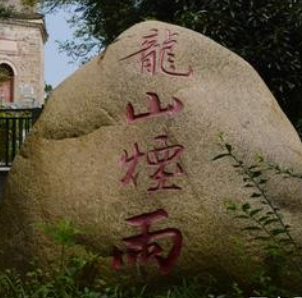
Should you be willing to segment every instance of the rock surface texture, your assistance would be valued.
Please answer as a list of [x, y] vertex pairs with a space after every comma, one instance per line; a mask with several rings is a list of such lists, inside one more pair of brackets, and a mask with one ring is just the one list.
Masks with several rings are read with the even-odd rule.
[[[71, 220], [76, 226], [90, 231], [87, 242], [111, 264], [113, 260], [115, 267], [130, 268], [127, 264], [127, 248], [132, 254], [132, 261], [143, 264], [151, 273], [188, 274], [202, 273], [213, 268], [242, 278], [253, 260], [257, 261], [257, 250], [240, 232], [241, 222], [234, 220], [225, 207], [226, 198], [241, 202], [249, 198], [251, 191], [243, 188], [242, 177], [233, 169], [231, 159], [212, 160], [222, 151], [217, 142], [217, 134], [223, 132], [240, 158], [248, 163], [253, 161], [255, 153], [262, 153], [266, 159], [296, 170], [302, 169], [302, 147], [296, 132], [259, 76], [247, 62], [208, 38], [187, 29], [155, 21], [149, 21], [134, 26], [119, 36], [100, 57], [95, 58], [60, 85], [53, 94], [16, 160], [9, 175], [0, 216], [1, 267], [12, 263], [25, 265], [33, 255], [44, 261], [52, 255], [50, 243], [34, 225], [38, 222], [52, 223], [62, 218]], [[281, 208], [285, 221], [290, 224], [297, 241], [301, 240], [302, 214], [302, 201], [299, 196], [301, 189], [298, 183], [275, 176], [267, 186], [274, 204]], [[146, 256], [138, 252], [146, 243], [152, 256]], [[250, 252], [252, 261], [244, 262]], [[146, 237], [130, 238], [143, 233]], [[115, 246], [115, 258], [111, 257]]]

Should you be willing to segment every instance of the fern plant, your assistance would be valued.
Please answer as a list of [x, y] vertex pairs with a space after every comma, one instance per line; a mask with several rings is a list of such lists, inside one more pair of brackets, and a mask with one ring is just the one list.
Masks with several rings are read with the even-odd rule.
[[272, 169], [291, 176], [295, 176], [291, 171], [282, 169], [278, 166], [266, 163], [261, 155], [257, 156], [256, 164], [246, 165], [235, 153], [232, 146], [224, 140], [223, 136], [220, 134], [220, 143], [224, 151], [212, 159], [215, 161], [224, 158], [229, 158], [232, 162], [233, 168], [237, 170], [242, 177], [244, 188], [250, 190], [249, 200], [241, 204], [237, 204], [231, 201], [227, 202], [227, 210], [234, 212], [234, 217], [243, 221], [245, 224], [242, 230], [248, 232], [253, 235], [253, 240], [261, 243], [267, 255], [266, 260], [270, 272], [270, 276], [275, 282], [281, 280], [285, 271], [285, 266], [289, 265], [297, 273], [302, 277], [301, 256], [301, 249], [291, 234], [290, 226], [284, 220], [280, 210], [275, 206], [266, 190], [266, 184], [269, 178], [264, 177], [264, 172]]

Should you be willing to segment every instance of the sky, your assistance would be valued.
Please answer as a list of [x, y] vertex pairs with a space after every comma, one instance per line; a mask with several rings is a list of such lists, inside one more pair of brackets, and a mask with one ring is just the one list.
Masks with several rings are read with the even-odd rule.
[[49, 36], [48, 40], [45, 47], [45, 82], [53, 86], [53, 89], [60, 84], [66, 78], [74, 72], [79, 66], [77, 62], [72, 64], [68, 63], [72, 60], [66, 53], [59, 53], [59, 49], [56, 40], [63, 41], [67, 39], [71, 39], [72, 35], [72, 31], [66, 21], [66, 18], [68, 18], [68, 12], [60, 11], [55, 14], [46, 14], [46, 26]]

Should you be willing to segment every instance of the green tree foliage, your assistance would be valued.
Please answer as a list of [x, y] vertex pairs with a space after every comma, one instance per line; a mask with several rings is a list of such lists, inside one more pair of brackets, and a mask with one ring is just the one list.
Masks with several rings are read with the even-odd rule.
[[75, 7], [75, 15], [70, 21], [77, 29], [73, 40], [63, 43], [61, 48], [66, 50], [75, 58], [86, 59], [94, 48], [100, 49], [110, 43], [123, 31], [135, 23], [149, 19], [156, 19], [176, 24], [193, 29], [206, 35], [243, 57], [257, 70], [277, 98], [280, 104], [290, 118], [295, 123], [302, 115], [302, 107], [300, 96], [302, 90], [301, 69], [302, 27], [302, 0], [296, 0], [169, 0], [43, 0], [38, 0], [49, 10], [70, 5]]
[[1, 17], [3, 18], [7, 18], [12, 16], [13, 12], [12, 8], [8, 8], [4, 6], [1, 3], [0, 6], [0, 19]]
[[45, 100], [47, 101], [49, 98], [53, 90], [53, 89], [52, 85], [45, 83], [44, 91], [45, 93]]
[[[26, 12], [17, 11], [13, 5], [3, 5], [1, 2], [0, 5], [0, 18], [19, 18], [21, 19], [25, 17], [26, 16]], [[28, 6], [34, 5], [35, 2], [36, 4], [36, 0], [21, 0], [22, 2], [25, 6], [25, 8]]]

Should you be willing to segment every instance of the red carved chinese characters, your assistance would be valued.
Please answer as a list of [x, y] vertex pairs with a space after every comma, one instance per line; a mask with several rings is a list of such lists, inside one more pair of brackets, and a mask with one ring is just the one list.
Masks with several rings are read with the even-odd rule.
[[153, 181], [155, 185], [147, 189], [149, 193], [165, 190], [179, 190], [182, 188], [173, 183], [168, 182], [177, 175], [183, 174], [184, 172], [181, 166], [178, 161], [180, 158], [184, 150], [184, 147], [180, 145], [168, 145], [168, 136], [159, 136], [154, 139], [162, 144], [161, 146], [153, 149], [147, 152], [146, 154], [140, 151], [136, 142], [134, 145], [133, 155], [129, 158], [126, 150], [122, 157], [122, 164], [128, 167], [127, 172], [121, 180], [124, 186], [132, 182], [135, 187], [137, 186], [137, 182], [138, 174], [136, 171], [140, 158], [146, 157], [147, 165], [151, 168], [156, 170], [149, 176]]
[[[117, 270], [122, 268], [124, 264], [124, 257], [126, 257], [128, 265], [138, 265], [143, 266], [152, 261], [158, 264], [159, 269], [162, 274], [168, 274], [176, 263], [181, 253], [183, 240], [181, 232], [175, 228], [169, 228], [150, 232], [150, 227], [154, 224], [164, 219], [168, 218], [168, 214], [163, 208], [150, 213], [146, 213], [127, 219], [126, 223], [133, 227], [139, 228], [141, 232], [133, 236], [121, 239], [127, 248], [123, 251], [114, 246], [112, 267]], [[184, 151], [184, 147], [178, 144], [172, 145], [168, 145], [168, 136], [164, 135], [160, 135], [155, 138], [156, 144], [153, 149], [146, 152], [141, 151], [137, 142], [133, 146], [132, 154], [130, 156], [125, 149], [121, 159], [121, 165], [126, 168], [124, 176], [120, 180], [123, 185], [133, 184], [136, 188], [138, 184], [139, 171], [138, 167], [143, 160], [149, 169], [148, 174], [151, 181], [150, 185], [147, 190], [149, 194], [161, 191], [174, 191], [181, 190], [181, 187], [175, 184], [174, 177], [185, 173], [180, 163], [180, 158]], [[193, 73], [191, 66], [188, 71], [177, 71], [175, 64], [175, 56], [174, 49], [177, 42], [178, 33], [167, 30], [165, 32], [165, 38], [160, 39], [159, 29], [151, 29], [149, 33], [143, 37], [141, 49], [125, 57], [121, 60], [129, 59], [135, 56], [140, 56], [141, 60], [141, 72], [146, 71], [152, 75], [159, 73], [171, 76], [182, 77], [190, 77]], [[140, 121], [146, 121], [153, 118], [164, 117], [174, 117], [184, 109], [184, 104], [180, 99], [173, 97], [171, 103], [167, 105], [162, 104], [158, 95], [154, 92], [146, 92], [147, 96], [147, 108], [142, 114], [135, 110], [132, 103], [128, 103], [126, 109], [126, 117], [127, 123], [132, 123]], [[166, 239], [170, 240], [172, 243], [170, 250], [166, 253], [158, 242]]]
[[126, 111], [127, 122], [130, 123], [138, 121], [143, 121], [152, 118], [159, 117], [165, 115], [172, 117], [176, 114], [182, 111], [184, 107], [182, 102], [178, 99], [175, 97], [173, 97], [173, 104], [169, 104], [166, 108], [162, 108], [161, 105], [160, 100], [157, 94], [152, 92], [147, 92], [148, 98], [148, 112], [146, 113], [135, 115], [134, 109], [132, 104], [130, 102], [127, 106], [127, 113]]
[[[160, 52], [160, 63], [161, 71], [166, 74], [173, 76], [182, 76], [187, 77], [192, 75], [193, 71], [191, 67], [189, 67], [189, 71], [185, 72], [178, 72], [176, 71], [175, 62], [175, 55], [173, 51], [174, 47], [174, 46], [177, 42], [176, 37], [179, 33], [173, 33], [169, 30], [166, 30], [166, 35], [167, 35]], [[168, 65], [168, 68], [165, 67], [165, 65]]]
[[135, 174], [135, 171], [138, 164], [140, 158], [144, 156], [144, 153], [142, 153], [139, 151], [138, 144], [136, 143], [134, 144], [134, 148], [133, 155], [130, 157], [128, 157], [128, 152], [126, 151], [124, 151], [124, 153], [121, 159], [122, 165], [127, 166], [128, 166], [128, 169], [126, 173], [122, 179], [121, 178], [121, 182], [125, 185], [130, 184], [128, 183], [133, 182], [133, 186], [137, 186], [137, 180], [138, 174]]
[[158, 72], [171, 76], [184, 77], [188, 77], [192, 75], [193, 71], [190, 66], [188, 71], [182, 72], [177, 71], [175, 65], [175, 58], [174, 47], [177, 43], [176, 37], [179, 34], [168, 29], [166, 29], [165, 38], [161, 44], [159, 41], [159, 33], [158, 29], [151, 29], [149, 34], [145, 35], [142, 40], [141, 49], [121, 59], [121, 60], [125, 60], [138, 55], [141, 55], [141, 70], [142, 72], [146, 71], [152, 75], [156, 74]]
[[[147, 156], [148, 166], [155, 168], [155, 172], [150, 176], [156, 183], [156, 185], [148, 189], [149, 192], [154, 192], [162, 190], [180, 190], [181, 188], [173, 183], [168, 185], [168, 180], [169, 180], [178, 174], [183, 174], [184, 171], [179, 163], [174, 161], [178, 160], [183, 152], [184, 147], [180, 145], [169, 146], [167, 143], [168, 136], [160, 136], [155, 138], [156, 140], [162, 142], [163, 146], [159, 148], [156, 148], [148, 152]], [[175, 162], [174, 172], [169, 172], [166, 168]]]
[[[175, 264], [181, 252], [182, 246], [182, 236], [180, 230], [173, 228], [169, 228], [154, 232], [149, 231], [150, 226], [155, 223], [168, 217], [167, 212], [162, 209], [160, 209], [154, 212], [140, 215], [126, 220], [126, 223], [131, 226], [136, 227], [141, 229], [141, 233], [133, 236], [122, 239], [126, 246], [126, 252], [123, 252], [115, 247], [113, 254], [113, 268], [117, 270], [123, 266], [123, 255], [127, 256], [128, 265], [146, 265], [148, 261], [155, 261], [157, 264], [162, 274], [168, 274]], [[173, 245], [165, 258], [163, 255], [164, 251], [156, 241], [166, 238], [170, 238]]]

